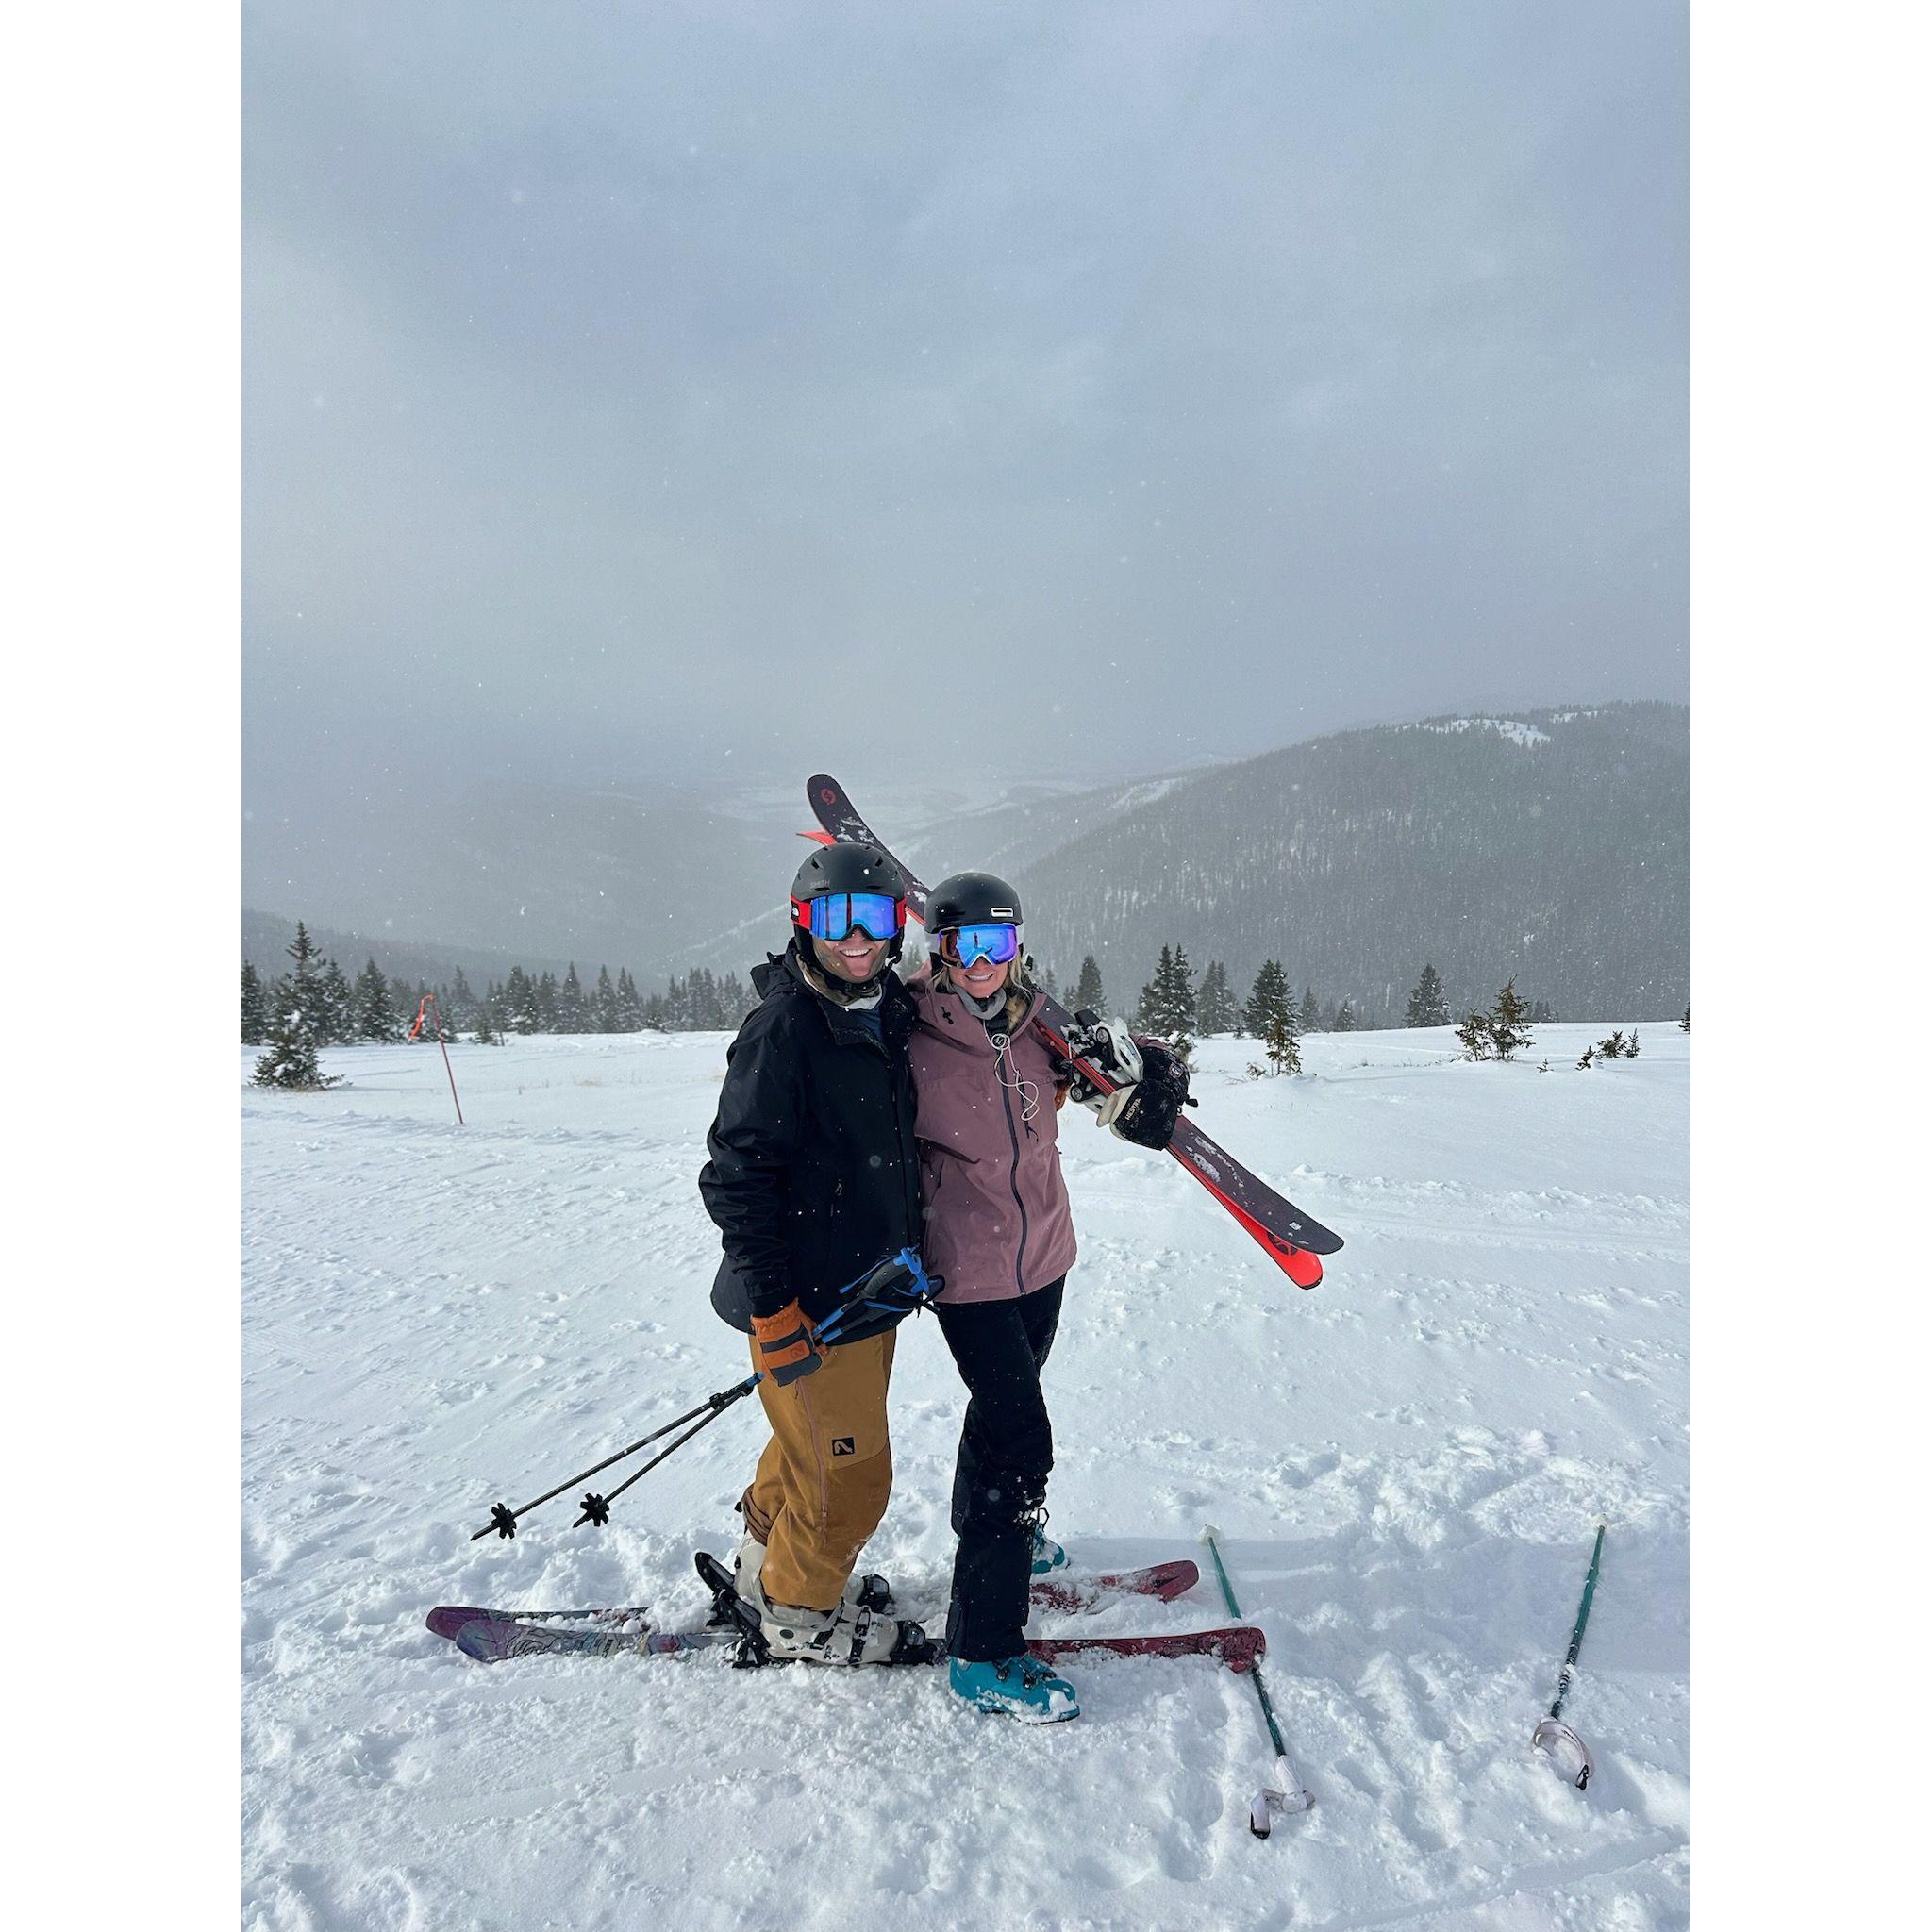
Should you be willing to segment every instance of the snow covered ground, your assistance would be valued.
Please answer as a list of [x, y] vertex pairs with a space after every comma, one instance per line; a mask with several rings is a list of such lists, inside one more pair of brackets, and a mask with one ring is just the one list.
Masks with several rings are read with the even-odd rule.
[[[1082, 1248], [1049, 1377], [1058, 1442], [1051, 1525], [1083, 1568], [1194, 1554], [1201, 1523], [1220, 1524], [1245, 1613], [1268, 1631], [1270, 1684], [1315, 1808], [1257, 1842], [1244, 1827], [1266, 1744], [1250, 1686], [1205, 1660], [1087, 1663], [1077, 1724], [1027, 1730], [956, 1707], [936, 1673], [730, 1672], [718, 1657], [472, 1662], [422, 1627], [433, 1604], [651, 1604], [668, 1626], [702, 1620], [692, 1550], [728, 1551], [761, 1425], [747, 1407], [623, 1496], [606, 1531], [573, 1530], [564, 1500], [536, 1514], [516, 1542], [468, 1540], [496, 1498], [517, 1503], [742, 1374], [741, 1346], [706, 1305], [716, 1243], [693, 1187], [723, 1064], [724, 1037], [544, 1039], [454, 1052], [468, 1125], [455, 1125], [440, 1057], [424, 1049], [345, 1049], [325, 1058], [350, 1084], [308, 1097], [244, 1091], [244, 1922], [250, 1928], [561, 1928], [1183, 1927], [1649, 1928], [1685, 1924], [1689, 1899], [1688, 1036], [1646, 1024], [1639, 1061], [1574, 1069], [1611, 1020], [1542, 1027], [1525, 1063], [1466, 1065], [1446, 1032], [1315, 1036], [1304, 1079], [1246, 1081], [1241, 1041], [1201, 1049], [1202, 1124], [1348, 1240], [1316, 1291], [1297, 1291], [1176, 1167], [1066, 1116], [1066, 1166]], [[895, 1381], [896, 1498], [865, 1560], [940, 1623], [951, 1547], [944, 1508], [961, 1395], [934, 1324], [904, 1330]], [[1597, 1752], [1598, 1782], [1579, 1795], [1532, 1754], [1600, 1518], [1610, 1530], [1571, 1717]], [[1227, 1620], [1209, 1585], [1174, 1604], [1121, 1603], [1081, 1623], [1091, 1630], [1206, 1626]]]

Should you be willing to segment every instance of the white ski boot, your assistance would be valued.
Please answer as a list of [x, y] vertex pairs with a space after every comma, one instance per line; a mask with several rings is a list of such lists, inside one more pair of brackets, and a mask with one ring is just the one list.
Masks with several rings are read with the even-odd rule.
[[[768, 1607], [760, 1580], [767, 1546], [747, 1533], [741, 1541], [734, 1562], [734, 1586], [740, 1597], [763, 1618]], [[854, 1573], [847, 1580], [842, 1594], [845, 1604], [882, 1612], [892, 1607], [892, 1594], [890, 1583], [881, 1574]]]
[[902, 1626], [899, 1621], [843, 1600], [831, 1611], [764, 1603], [760, 1619], [762, 1636], [771, 1660], [799, 1660], [836, 1665], [884, 1664], [923, 1660], [908, 1654], [915, 1645], [923, 1652], [929, 1648], [921, 1627], [914, 1624]]

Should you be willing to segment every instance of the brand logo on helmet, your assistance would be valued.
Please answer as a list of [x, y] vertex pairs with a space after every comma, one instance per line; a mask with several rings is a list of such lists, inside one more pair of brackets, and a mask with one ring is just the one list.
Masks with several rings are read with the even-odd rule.
[[991, 919], [995, 921], [1011, 921], [1017, 918], [1014, 908], [1002, 907], [991, 907], [990, 910]]

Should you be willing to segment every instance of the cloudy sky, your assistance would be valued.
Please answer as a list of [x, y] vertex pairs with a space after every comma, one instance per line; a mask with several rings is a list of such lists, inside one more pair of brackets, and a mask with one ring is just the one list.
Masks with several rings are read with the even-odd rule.
[[251, 773], [438, 765], [570, 777], [780, 782], [898, 752], [947, 768], [1093, 776], [1260, 751], [1324, 729], [1471, 707], [1688, 693], [1688, 43], [1682, 5], [1549, 6], [1548, 0], [926, 4], [926, 0], [258, 0], [245, 10], [245, 711]]

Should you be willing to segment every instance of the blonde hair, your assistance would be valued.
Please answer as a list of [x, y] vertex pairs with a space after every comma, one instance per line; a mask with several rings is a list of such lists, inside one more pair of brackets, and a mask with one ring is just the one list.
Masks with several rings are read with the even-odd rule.
[[[1017, 1029], [1024, 1020], [1035, 991], [1024, 969], [1030, 961], [1024, 949], [1007, 965], [1005, 1026], [1009, 1033]], [[932, 981], [935, 990], [943, 992], [958, 992], [963, 990], [953, 987], [950, 965], [936, 946], [931, 953]]]

